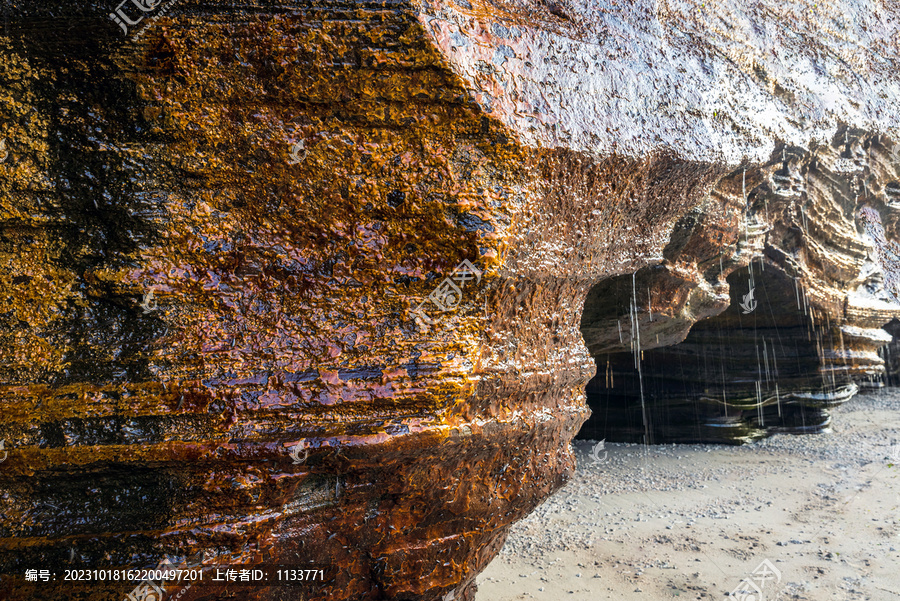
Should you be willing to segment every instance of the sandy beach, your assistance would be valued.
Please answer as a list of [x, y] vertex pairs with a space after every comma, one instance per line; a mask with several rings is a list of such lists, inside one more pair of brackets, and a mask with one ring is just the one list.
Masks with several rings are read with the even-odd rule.
[[816, 436], [777, 435], [744, 447], [689, 445], [645, 446], [607, 443], [597, 461], [592, 455], [593, 441], [575, 441], [578, 468], [572, 480], [526, 519], [514, 525], [502, 552], [478, 578], [478, 601], [533, 599], [588, 601], [602, 600], [727, 599], [743, 601], [772, 601], [778, 599], [900, 601], [900, 390], [892, 389], [858, 395], [847, 404], [834, 410], [830, 431]]

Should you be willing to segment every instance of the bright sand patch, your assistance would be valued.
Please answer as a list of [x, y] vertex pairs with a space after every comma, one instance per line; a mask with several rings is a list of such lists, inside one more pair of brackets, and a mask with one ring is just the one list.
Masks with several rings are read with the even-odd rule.
[[[599, 464], [591, 457], [592, 442], [576, 441], [577, 471], [571, 482], [526, 519], [515, 525], [502, 552], [478, 578], [478, 601], [537, 599], [577, 601], [695, 599], [772, 601], [776, 599], [900, 601], [900, 443], [900, 391], [889, 390], [861, 395], [834, 411], [831, 432], [815, 436], [780, 435], [743, 447], [688, 445], [650, 446], [606, 444], [607, 459]], [[759, 598], [740, 593], [742, 583], [767, 558], [780, 574], [780, 583], [771, 575]]]

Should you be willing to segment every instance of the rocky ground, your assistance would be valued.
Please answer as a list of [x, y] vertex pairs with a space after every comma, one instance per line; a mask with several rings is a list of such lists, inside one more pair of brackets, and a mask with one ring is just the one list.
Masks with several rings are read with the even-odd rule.
[[[479, 577], [478, 601], [533, 599], [588, 601], [598, 600], [725, 599], [771, 601], [776, 599], [900, 601], [900, 391], [893, 389], [858, 396], [848, 404], [834, 410], [831, 432], [815, 436], [778, 435], [744, 447], [689, 445], [649, 446], [607, 443], [597, 462], [592, 456], [593, 442], [576, 441], [577, 471], [571, 482], [524, 520], [515, 525], [501, 553]], [[773, 567], [756, 570], [767, 559]]]

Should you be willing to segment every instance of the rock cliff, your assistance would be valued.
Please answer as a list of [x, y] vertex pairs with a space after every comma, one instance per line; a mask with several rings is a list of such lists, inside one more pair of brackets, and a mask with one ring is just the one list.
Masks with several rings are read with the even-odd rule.
[[[899, 77], [897, 7], [879, 2], [810, 3], [578, 2], [231, 2], [8, 2], [0, 44], [0, 195], [2, 319], [0, 323], [0, 435], [8, 455], [0, 465], [0, 591], [8, 599], [123, 599], [134, 584], [60, 582], [64, 568], [153, 567], [164, 559], [213, 565], [315, 565], [325, 577], [289, 593], [303, 599], [473, 600], [475, 576], [497, 553], [510, 526], [563, 484], [574, 466], [569, 444], [589, 415], [587, 397], [612, 408], [593, 428], [612, 437], [654, 440], [706, 439], [723, 422], [738, 441], [816, 411], [808, 430], [824, 426], [827, 406], [883, 373], [881, 325], [900, 315], [896, 286]], [[192, 589], [197, 598], [281, 599], [287, 589], [206, 585]], [[23, 570], [40, 565], [58, 570], [56, 583], [23, 583]], [[757, 305], [749, 317], [740, 312], [750, 284]]]

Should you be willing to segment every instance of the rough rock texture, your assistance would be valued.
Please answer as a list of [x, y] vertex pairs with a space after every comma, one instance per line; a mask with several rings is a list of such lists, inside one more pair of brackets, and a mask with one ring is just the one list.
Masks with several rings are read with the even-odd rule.
[[[785, 277], [801, 277], [810, 328], [861, 328], [859, 349], [874, 350], [879, 339], [868, 333], [897, 314], [897, 305], [843, 304], [864, 283], [867, 246], [855, 217], [859, 191], [836, 196], [834, 181], [801, 204], [817, 230], [798, 229], [797, 203], [768, 201], [771, 218], [760, 217], [786, 143], [790, 168], [813, 172], [811, 155], [835, 148], [845, 130], [866, 154], [865, 194], [890, 239], [897, 228], [891, 205], [898, 167], [885, 153], [897, 136], [897, 9], [881, 3], [709, 5], [678, 3], [577, 4], [360, 2], [356, 3], [178, 2], [125, 34], [109, 17], [111, 5], [44, 1], [7, 3], [0, 45], [0, 121], [7, 154], [0, 166], [0, 281], [6, 309], [0, 316], [0, 432], [9, 456], [0, 466], [0, 596], [15, 599], [123, 599], [131, 585], [23, 584], [24, 568], [148, 567], [205, 553], [204, 564], [312, 563], [325, 569], [326, 581], [288, 592], [306, 599], [473, 599], [475, 574], [497, 553], [508, 527], [559, 487], [574, 467], [568, 444], [588, 415], [584, 390], [602, 353], [613, 350], [612, 317], [599, 309], [589, 295], [636, 272], [652, 291], [637, 306], [658, 304], [660, 346], [679, 342], [694, 321], [721, 313], [728, 328], [730, 284], [760, 256], [773, 293], [785, 294]], [[476, 267], [455, 311], [415, 310], [466, 259]], [[202, 587], [195, 598], [281, 599], [288, 589]], [[878, 370], [875, 356], [853, 361], [850, 379]], [[771, 327], [803, 328], [800, 316], [781, 315]], [[750, 204], [740, 190], [745, 157]]]
[[[838, 133], [832, 145], [822, 145], [809, 154], [784, 148], [781, 159], [722, 179], [708, 200], [677, 224], [660, 265], [602, 282], [587, 297], [582, 327], [587, 345], [598, 362], [598, 375], [588, 386], [589, 403], [596, 410], [582, 432], [583, 436], [631, 441], [674, 442], [743, 441], [776, 431], [812, 432], [829, 425], [826, 407], [850, 399], [860, 385], [880, 385], [886, 367], [878, 349], [892, 339], [881, 327], [898, 314], [896, 273], [880, 214], [890, 215], [891, 186], [896, 180], [898, 165], [880, 137], [845, 131]], [[745, 205], [744, 225], [722, 238], [720, 220]], [[712, 236], [725, 242], [724, 247], [709, 243]], [[638, 347], [644, 361], [635, 361]]]

